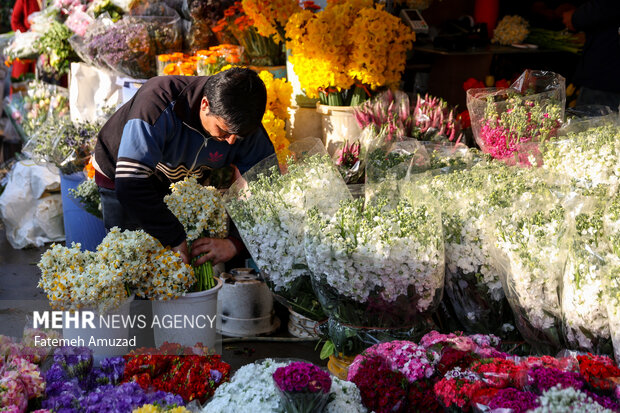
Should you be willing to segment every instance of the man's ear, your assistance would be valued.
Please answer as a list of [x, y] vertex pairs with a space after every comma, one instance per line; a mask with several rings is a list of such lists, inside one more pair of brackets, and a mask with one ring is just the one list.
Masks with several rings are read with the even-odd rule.
[[209, 103], [206, 97], [203, 96], [201, 102], [200, 109], [202, 112], [209, 113]]

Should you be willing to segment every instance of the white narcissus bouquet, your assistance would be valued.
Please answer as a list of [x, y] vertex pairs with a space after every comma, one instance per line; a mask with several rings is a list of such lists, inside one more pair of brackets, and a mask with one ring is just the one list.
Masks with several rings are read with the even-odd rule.
[[[350, 195], [341, 177], [319, 141], [317, 145], [314, 140], [293, 145], [291, 149], [294, 153], [300, 147], [296, 145], [311, 145], [310, 149], [302, 158], [295, 161], [290, 157], [287, 172], [282, 175], [273, 158], [266, 160], [244, 175], [243, 179], [234, 183], [226, 196], [226, 206], [249, 251], [263, 275], [276, 293], [285, 297], [294, 310], [310, 318], [317, 319], [323, 316], [309, 284], [309, 271], [303, 246], [306, 209], [314, 207], [329, 214], [335, 210], [340, 199], [350, 199]], [[327, 190], [332, 196], [325, 196]], [[322, 150], [316, 150], [319, 144]], [[301, 295], [311, 300], [302, 299]], [[316, 302], [313, 307], [311, 301]]]
[[65, 247], [55, 244], [43, 254], [38, 265], [42, 273], [38, 284], [46, 293], [53, 309], [74, 310], [85, 308], [94, 308], [103, 313], [119, 307], [132, 294], [156, 300], [168, 300], [181, 295], [196, 281], [191, 268], [183, 263], [177, 253], [165, 248], [155, 239], [143, 231], [121, 231], [115, 227], [108, 234], [97, 248], [96, 252], [80, 251], [80, 244], [74, 244], [70, 247]]
[[[228, 225], [226, 212], [223, 201], [216, 187], [200, 185], [195, 177], [188, 177], [171, 185], [171, 193], [164, 198], [166, 205], [182, 224], [187, 234], [188, 246], [191, 250], [192, 242], [202, 237], [217, 238], [225, 238], [228, 233]], [[193, 269], [197, 276], [197, 284], [193, 290], [202, 291], [215, 287], [215, 283], [212, 263], [209, 261]]]
[[606, 205], [603, 221], [604, 232], [609, 243], [608, 252], [605, 258], [608, 263], [609, 269], [604, 280], [605, 292], [605, 299], [610, 331], [613, 344], [616, 362], [620, 362], [620, 195], [616, 194]]

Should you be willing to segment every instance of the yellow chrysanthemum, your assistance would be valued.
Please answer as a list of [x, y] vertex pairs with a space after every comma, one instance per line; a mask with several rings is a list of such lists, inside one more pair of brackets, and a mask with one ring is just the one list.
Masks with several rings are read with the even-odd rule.
[[529, 34], [528, 23], [523, 17], [516, 15], [511, 16], [505, 16], [498, 24], [494, 32], [492, 43], [498, 43], [502, 45], [509, 45], [523, 42]]

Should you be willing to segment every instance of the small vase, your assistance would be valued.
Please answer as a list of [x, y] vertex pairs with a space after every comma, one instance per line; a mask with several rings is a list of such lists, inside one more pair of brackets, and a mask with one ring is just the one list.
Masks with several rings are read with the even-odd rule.
[[342, 380], [347, 380], [348, 370], [353, 361], [355, 357], [353, 356], [346, 356], [340, 355], [337, 357], [333, 355], [329, 355], [329, 360], [327, 366], [329, 371], [335, 376]]
[[[154, 338], [156, 347], [160, 347], [165, 342], [176, 343], [190, 347], [194, 346], [198, 343], [210, 348], [214, 348], [216, 340], [216, 325], [218, 293], [224, 283], [216, 277], [217, 285], [209, 290], [190, 293], [172, 300], [160, 300], [152, 301]], [[169, 324], [175, 322], [177, 324]]]

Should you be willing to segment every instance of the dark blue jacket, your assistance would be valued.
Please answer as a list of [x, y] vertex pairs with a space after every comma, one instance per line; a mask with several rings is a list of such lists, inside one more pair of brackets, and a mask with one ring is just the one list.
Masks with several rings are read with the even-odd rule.
[[212, 139], [203, 129], [199, 119], [199, 111], [203, 88], [207, 77], [174, 76], [162, 76], [150, 79], [140, 88], [132, 99], [120, 108], [101, 129], [95, 149], [95, 167], [99, 173], [97, 177], [98, 185], [114, 189], [121, 204], [139, 222], [144, 230], [161, 241], [163, 245], [177, 246], [185, 239], [185, 232], [181, 224], [168, 209], [163, 201], [171, 183], [181, 180], [189, 173], [201, 179], [207, 171], [234, 164], [242, 174], [260, 161], [274, 153], [274, 148], [262, 125], [257, 131], [232, 145]]

